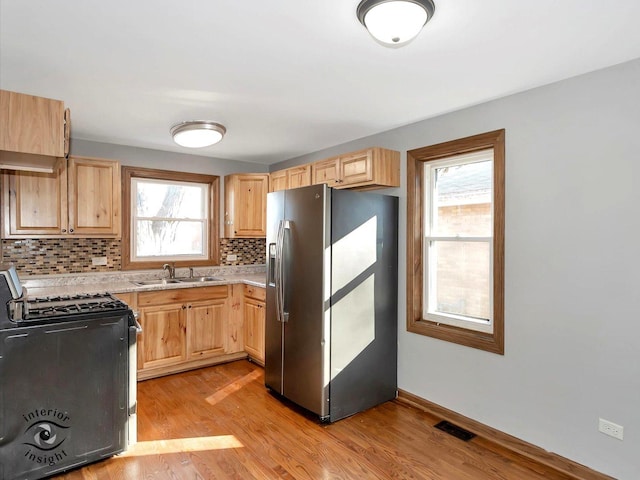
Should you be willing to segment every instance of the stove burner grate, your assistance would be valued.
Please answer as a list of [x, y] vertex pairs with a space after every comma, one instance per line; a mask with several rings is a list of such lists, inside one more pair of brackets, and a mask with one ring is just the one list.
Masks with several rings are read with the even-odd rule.
[[84, 294], [69, 296], [55, 296], [32, 298], [27, 300], [21, 320], [26, 322], [48, 318], [70, 317], [71, 320], [74, 315], [103, 312], [108, 312], [129, 309], [126, 304], [109, 294], [105, 293], [97, 294]]

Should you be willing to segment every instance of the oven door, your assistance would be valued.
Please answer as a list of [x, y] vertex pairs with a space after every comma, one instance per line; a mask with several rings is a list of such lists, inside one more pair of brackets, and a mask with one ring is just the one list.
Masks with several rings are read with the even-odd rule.
[[4, 478], [37, 479], [105, 458], [124, 451], [127, 445], [128, 393], [128, 314], [123, 312], [89, 316], [77, 315], [55, 320], [48, 324], [0, 330], [0, 471]]

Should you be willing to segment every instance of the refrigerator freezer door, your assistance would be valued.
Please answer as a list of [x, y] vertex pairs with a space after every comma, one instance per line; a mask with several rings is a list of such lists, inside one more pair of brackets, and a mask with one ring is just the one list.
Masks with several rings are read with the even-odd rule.
[[330, 216], [330, 199], [326, 185], [318, 185], [285, 191], [285, 219], [289, 222], [284, 237], [284, 270], [285, 280], [284, 303], [289, 314], [284, 326], [283, 395], [295, 403], [325, 418], [329, 416], [329, 375], [328, 368], [330, 345], [328, 334], [329, 306], [325, 294], [325, 287], [329, 279], [325, 266], [329, 264]]

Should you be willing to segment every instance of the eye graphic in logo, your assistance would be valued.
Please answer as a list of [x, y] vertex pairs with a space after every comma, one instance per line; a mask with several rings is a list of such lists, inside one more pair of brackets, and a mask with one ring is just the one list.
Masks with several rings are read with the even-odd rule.
[[29, 426], [25, 432], [30, 441], [24, 442], [25, 445], [28, 445], [43, 451], [48, 451], [53, 450], [60, 446], [65, 440], [64, 431], [62, 430], [69, 428], [50, 421], [40, 421]]

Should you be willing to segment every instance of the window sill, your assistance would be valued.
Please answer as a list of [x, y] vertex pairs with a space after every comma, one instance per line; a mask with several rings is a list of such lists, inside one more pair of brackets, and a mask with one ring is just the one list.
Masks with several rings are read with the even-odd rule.
[[407, 331], [418, 334], [474, 348], [502, 355], [504, 355], [504, 338], [493, 333], [486, 333], [462, 328], [443, 324], [421, 319], [411, 320], [410, 318], [407, 323]]

